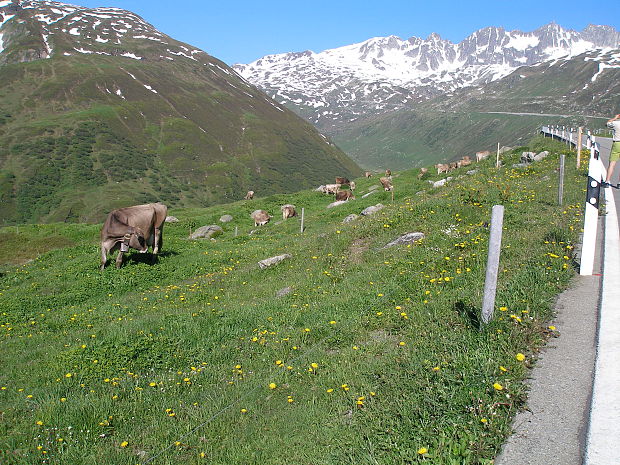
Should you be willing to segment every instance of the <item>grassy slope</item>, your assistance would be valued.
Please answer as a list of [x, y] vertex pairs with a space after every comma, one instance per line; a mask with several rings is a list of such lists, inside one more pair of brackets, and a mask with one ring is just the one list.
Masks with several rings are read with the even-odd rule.
[[[479, 174], [461, 176], [437, 190], [411, 172], [397, 173], [395, 198], [381, 191], [361, 200], [376, 179], [358, 179], [358, 200], [326, 211], [329, 198], [311, 190], [204, 209], [172, 210], [182, 222], [165, 226], [164, 252], [154, 267], [134, 253], [123, 268], [98, 271], [97, 225], [37, 225], [1, 229], [2, 243], [15, 253], [1, 252], [0, 303], [0, 462], [11, 464], [153, 463], [268, 464], [394, 464], [426, 462], [447, 464], [489, 463], [509, 430], [510, 418], [523, 403], [525, 369], [548, 334], [544, 322], [550, 318], [553, 299], [573, 275], [569, 257], [581, 220], [583, 175], [568, 162], [565, 207], [556, 206], [556, 154], [528, 169], [493, 168], [489, 161], [479, 164]], [[480, 331], [475, 316], [480, 307], [491, 205], [498, 203], [506, 205], [496, 320]], [[263, 207], [276, 216], [279, 205], [289, 201], [306, 209], [306, 232], [300, 235], [298, 219], [270, 223], [253, 234], [248, 212]], [[9, 258], [46, 235], [76, 241], [73, 247], [53, 250], [22, 266], [6, 265]], [[234, 215], [217, 241], [187, 241], [188, 228], [215, 223], [224, 212]], [[401, 233], [423, 231], [427, 237], [418, 244], [387, 249], [380, 248]], [[380, 214], [342, 225], [343, 217], [379, 202], [387, 206]], [[294, 258], [259, 272], [257, 260], [287, 252]], [[289, 285], [293, 291], [282, 298], [275, 293]], [[518, 351], [527, 354], [525, 363], [514, 359]], [[508, 155], [508, 166], [518, 159], [518, 154]]]
[[[263, 194], [294, 191], [315, 185], [333, 172], [347, 176], [360, 175], [359, 168], [337, 148], [328, 142], [309, 124], [288, 111], [278, 108], [257, 90], [248, 86], [235, 76], [220, 70], [224, 65], [209, 56], [205, 65], [180, 61], [173, 63], [155, 60], [143, 62], [114, 57], [83, 55], [0, 66], [0, 130], [0, 214], [4, 223], [32, 221], [100, 221], [109, 206], [121, 206], [128, 203], [161, 200], [175, 206], [198, 206], [240, 199], [250, 189]], [[148, 90], [145, 85], [153, 86], [157, 94]]]

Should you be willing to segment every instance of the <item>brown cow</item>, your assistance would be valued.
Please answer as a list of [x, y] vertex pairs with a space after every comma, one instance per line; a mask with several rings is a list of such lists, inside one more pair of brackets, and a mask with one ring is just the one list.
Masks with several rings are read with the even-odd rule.
[[356, 186], [356, 185], [354, 181], [351, 181], [349, 185], [350, 190], [355, 190]]
[[344, 177], [337, 177], [335, 178], [335, 182], [336, 184], [345, 185], [349, 185], [351, 181], [348, 178]]
[[439, 174], [448, 172], [450, 168], [448, 164], [437, 164], [436, 163], [435, 168], [437, 168], [437, 173]]
[[389, 191], [393, 190], [393, 186], [390, 179], [386, 177], [381, 177], [380, 180], [381, 184], [385, 191]]
[[352, 191], [348, 190], [343, 190], [345, 191], [340, 191], [336, 193], [335, 200], [338, 201], [347, 201], [350, 199], [355, 200], [355, 196], [354, 196]]
[[365, 173], [365, 177], [368, 178], [369, 178], [373, 175], [372, 174], [370, 171], [366, 171]]
[[428, 173], [428, 168], [424, 167], [423, 167], [419, 169], [421, 170], [420, 171], [417, 177], [420, 179], [425, 175]]
[[385, 173], [386, 177], [391, 177], [392, 174], [390, 169], [386, 169]]
[[252, 200], [254, 196], [254, 191], [248, 191], [245, 197], [244, 196], [244, 200]]
[[490, 155], [490, 151], [486, 150], [488, 151], [481, 151], [476, 153], [476, 162], [479, 162], [489, 157]]
[[291, 217], [297, 216], [296, 209], [295, 211], [295, 206], [291, 204], [289, 204], [281, 206], [281, 210], [283, 215], [283, 220], [284, 220]]
[[123, 259], [123, 254], [131, 247], [143, 253], [147, 252], [149, 246], [152, 246], [152, 261], [154, 262], [158, 253], [162, 247], [163, 241], [163, 227], [167, 214], [167, 206], [160, 203], [133, 206], [117, 209], [109, 213], [101, 231], [101, 271], [105, 268], [107, 261], [107, 254], [120, 249], [116, 261], [116, 267], [120, 269]]
[[458, 163], [456, 162], [453, 162], [449, 163], [449, 169], [450, 171], [454, 170], [458, 168]]
[[272, 216], [269, 215], [267, 211], [263, 210], [254, 210], [250, 215], [254, 221], [256, 227], [257, 226], [262, 226], [268, 223], [272, 217]]

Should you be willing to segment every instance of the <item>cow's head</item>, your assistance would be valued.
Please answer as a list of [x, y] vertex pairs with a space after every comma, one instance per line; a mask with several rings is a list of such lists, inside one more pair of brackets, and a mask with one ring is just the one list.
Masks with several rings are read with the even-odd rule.
[[141, 253], [147, 252], [148, 247], [145, 239], [144, 234], [140, 228], [132, 228], [129, 233], [124, 236], [124, 241], [129, 240], [128, 246], [137, 250]]

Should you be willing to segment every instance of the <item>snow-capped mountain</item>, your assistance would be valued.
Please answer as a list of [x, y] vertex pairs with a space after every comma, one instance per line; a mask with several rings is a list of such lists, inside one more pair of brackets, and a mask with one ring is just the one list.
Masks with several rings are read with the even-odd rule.
[[518, 68], [564, 57], [576, 56], [589, 50], [620, 48], [620, 34], [614, 27], [590, 25], [580, 32], [565, 29], [553, 22], [532, 32], [508, 31], [502, 28], [490, 27], [475, 32], [456, 45], [434, 33], [425, 39], [415, 37], [405, 40], [395, 36], [374, 38], [364, 42], [316, 53], [309, 51], [266, 56], [246, 65], [240, 64], [233, 66], [242, 76], [326, 131], [369, 114], [383, 113], [409, 106], [441, 94], [447, 94], [459, 88], [483, 84], [500, 79]]

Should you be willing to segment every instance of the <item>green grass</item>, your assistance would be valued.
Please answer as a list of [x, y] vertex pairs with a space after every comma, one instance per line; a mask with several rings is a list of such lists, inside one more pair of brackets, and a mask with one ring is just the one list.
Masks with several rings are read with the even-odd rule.
[[[508, 154], [505, 167], [497, 170], [486, 160], [472, 176], [460, 170], [446, 187], [434, 189], [414, 171], [396, 173], [394, 202], [386, 191], [361, 199], [377, 179], [357, 179], [357, 200], [326, 210], [331, 198], [310, 190], [201, 209], [173, 209], [180, 222], [165, 225], [163, 252], [155, 266], [143, 255], [133, 253], [119, 271], [112, 264], [100, 273], [97, 240], [99, 225], [32, 225], [0, 229], [12, 252], [0, 252], [0, 462], [10, 464], [291, 464], [489, 464], [510, 430], [510, 421], [525, 399], [524, 379], [538, 349], [550, 335], [545, 323], [551, 318], [554, 298], [573, 277], [572, 250], [581, 222], [584, 173], [567, 164], [564, 208], [556, 205], [558, 152], [526, 169], [511, 169], [521, 153]], [[482, 329], [478, 322], [484, 279], [490, 209], [497, 202], [506, 206], [495, 319]], [[189, 230], [204, 224], [215, 224], [225, 212], [235, 217], [216, 241], [189, 241]], [[307, 230], [301, 235], [299, 217], [279, 223], [279, 206], [288, 202], [305, 208]], [[420, 243], [385, 249], [381, 247], [396, 237], [414, 230], [427, 235]], [[386, 206], [379, 214], [342, 225], [343, 217], [380, 202]], [[259, 207], [275, 216], [267, 226], [255, 229], [248, 214]], [[72, 242], [71, 247], [59, 248], [50, 241], [46, 254], [31, 246], [47, 236]], [[266, 270], [258, 270], [258, 260], [288, 252], [292, 258]], [[288, 286], [292, 292], [277, 298], [276, 293]], [[524, 363], [515, 358], [517, 352], [527, 355]]]

